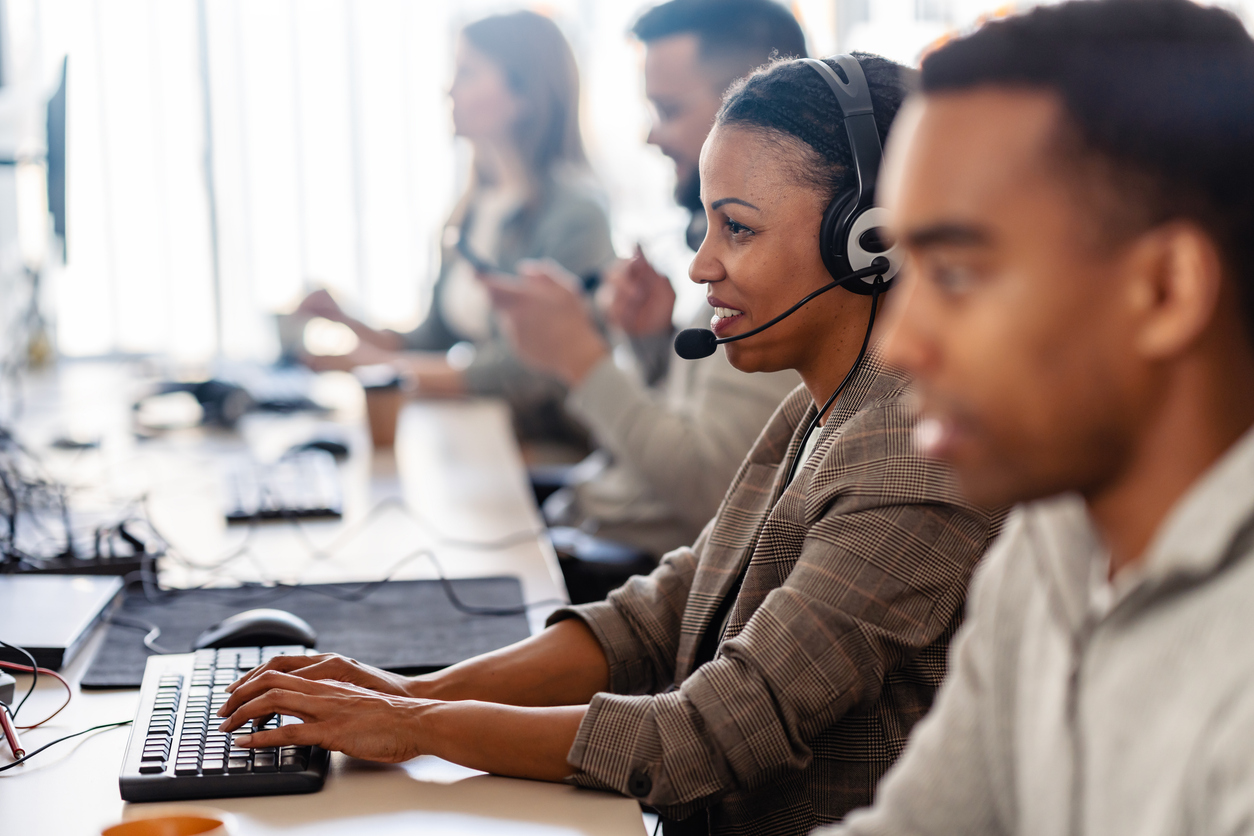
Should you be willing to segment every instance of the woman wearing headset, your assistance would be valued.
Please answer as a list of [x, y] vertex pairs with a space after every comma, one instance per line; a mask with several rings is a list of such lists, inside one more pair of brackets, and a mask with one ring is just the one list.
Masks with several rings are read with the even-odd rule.
[[[559, 610], [541, 635], [417, 680], [384, 673], [332, 655], [278, 660], [238, 684], [226, 709], [228, 728], [273, 711], [301, 716], [306, 724], [254, 735], [248, 745], [316, 743], [363, 757], [398, 761], [424, 752], [497, 773], [575, 783], [625, 792], [663, 811], [667, 832], [801, 834], [871, 800], [876, 782], [903, 747], [911, 727], [927, 710], [944, 671], [948, 640], [959, 622], [969, 574], [996, 527], [996, 517], [963, 503], [946, 468], [915, 453], [905, 381], [870, 352], [858, 363], [877, 298], [879, 263], [857, 290], [824, 292], [770, 329], [727, 345], [730, 362], [747, 372], [796, 368], [804, 383], [781, 405], [746, 458], [719, 511], [693, 547], [672, 551], [652, 574], [632, 579], [603, 602]], [[700, 178], [710, 229], [689, 272], [708, 289], [718, 337], [747, 334], [834, 280], [820, 249], [820, 228], [829, 203], [851, 197], [876, 171], [857, 169], [832, 84], [819, 69], [799, 60], [770, 64], [730, 90], [702, 155]], [[900, 66], [865, 54], [825, 62], [836, 75], [865, 76], [875, 113], [868, 137], [881, 143], [906, 91]], [[840, 396], [820, 423], [813, 420], [848, 375]]]
[[[570, 46], [554, 22], [533, 12], [521, 11], [482, 19], [465, 26], [459, 38], [454, 79], [449, 92], [455, 133], [470, 142], [474, 153], [470, 182], [447, 223], [441, 266], [429, 314], [419, 328], [407, 333], [376, 329], [346, 314], [325, 290], [314, 292], [301, 303], [301, 312], [346, 323], [359, 335], [360, 347], [347, 357], [309, 357], [310, 366], [321, 369], [390, 362], [408, 377], [420, 395], [498, 395], [510, 401], [518, 431], [525, 438], [583, 439], [583, 431], [566, 417], [562, 405], [564, 390], [554, 378], [530, 371], [519, 362], [497, 329], [486, 292], [474, 275], [485, 260], [508, 272], [522, 259], [551, 258], [579, 277], [595, 274], [614, 258], [603, 200], [592, 186], [579, 127], [579, 76]], [[458, 342], [472, 342], [477, 349], [468, 366], [453, 366], [444, 353]]]

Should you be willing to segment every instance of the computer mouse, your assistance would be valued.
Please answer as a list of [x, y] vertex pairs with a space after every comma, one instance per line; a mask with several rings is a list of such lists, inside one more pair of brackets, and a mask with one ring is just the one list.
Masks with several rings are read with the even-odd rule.
[[348, 446], [344, 442], [326, 438], [320, 438], [311, 440], [293, 447], [290, 452], [296, 452], [315, 449], [325, 451], [338, 459], [346, 457], [349, 452]]
[[267, 608], [258, 608], [237, 613], [210, 627], [201, 633], [194, 642], [193, 649], [232, 647], [295, 645], [314, 647], [316, 643], [316, 631], [303, 619], [289, 612]]

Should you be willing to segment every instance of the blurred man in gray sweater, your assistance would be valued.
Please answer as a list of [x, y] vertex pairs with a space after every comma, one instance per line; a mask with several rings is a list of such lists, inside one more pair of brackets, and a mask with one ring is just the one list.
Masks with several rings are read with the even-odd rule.
[[913, 267], [885, 357], [916, 376], [923, 413], [919, 441], [955, 466], [968, 497], [983, 504], [1021, 503], [975, 577], [966, 622], [951, 648], [950, 676], [869, 810], [852, 814], [832, 834], [1130, 834], [1249, 834], [1254, 830], [1254, 268], [1254, 43], [1234, 15], [1181, 0], [1095, 0], [1048, 7], [992, 24], [935, 52], [922, 63], [923, 96], [898, 121], [882, 186]]
[[[648, 571], [663, 552], [692, 543], [717, 509], [737, 467], [773, 411], [801, 379], [792, 371], [753, 375], [737, 372], [720, 349], [704, 361], [680, 361], [671, 350], [675, 294], [669, 279], [655, 270], [639, 248], [606, 271], [599, 299], [603, 318], [627, 341], [635, 358], [635, 371], [619, 367], [572, 286], [574, 278], [550, 263], [522, 267], [522, 281], [490, 283], [506, 329], [522, 359], [561, 378], [569, 387], [568, 410], [588, 426], [600, 448], [574, 472], [569, 484], [545, 503], [545, 515], [551, 524], [573, 597], [597, 600], [633, 571]], [[696, 163], [727, 86], [776, 55], [805, 56], [804, 34], [786, 7], [774, 0], [670, 0], [645, 12], [632, 30], [645, 47], [645, 91], [655, 110], [649, 140], [676, 164], [676, 201], [693, 213], [687, 237], [694, 251], [706, 233]], [[714, 311], [703, 305], [694, 322], [705, 328]]]

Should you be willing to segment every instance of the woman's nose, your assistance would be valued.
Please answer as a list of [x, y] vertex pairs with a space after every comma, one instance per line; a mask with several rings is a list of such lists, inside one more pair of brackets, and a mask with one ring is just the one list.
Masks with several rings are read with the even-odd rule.
[[689, 266], [689, 276], [691, 281], [701, 284], [716, 282], [726, 278], [726, 272], [721, 261], [713, 251], [712, 236], [707, 235]]

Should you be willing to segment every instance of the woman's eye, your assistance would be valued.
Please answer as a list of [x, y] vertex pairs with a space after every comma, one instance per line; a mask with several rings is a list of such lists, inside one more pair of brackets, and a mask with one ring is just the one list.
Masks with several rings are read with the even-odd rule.
[[726, 221], [726, 227], [729, 233], [733, 236], [739, 236], [745, 234], [752, 233], [752, 229], [729, 218]]

